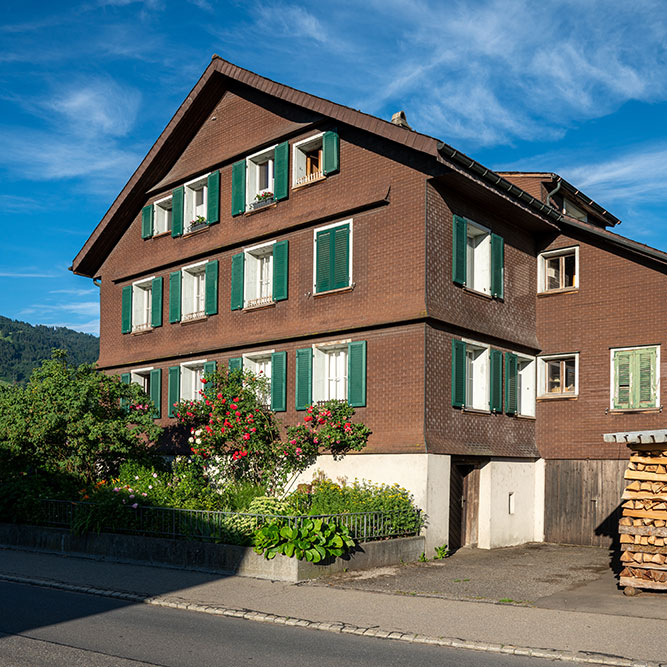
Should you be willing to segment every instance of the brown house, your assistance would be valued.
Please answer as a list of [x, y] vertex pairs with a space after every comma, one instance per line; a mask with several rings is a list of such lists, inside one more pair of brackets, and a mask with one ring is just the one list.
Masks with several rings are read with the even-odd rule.
[[409, 129], [399, 114], [393, 124], [282, 85], [232, 65], [216, 56], [73, 262], [74, 273], [101, 280], [101, 369], [143, 384], [159, 409], [161, 424], [171, 424], [170, 407], [179, 398], [194, 397], [200, 377], [217, 364], [248, 368], [271, 377], [271, 405], [289, 424], [297, 421], [310, 403], [331, 398], [348, 400], [374, 432], [365, 452], [336, 463], [323, 456], [317, 466], [332, 475], [406, 485], [429, 515], [428, 544], [499, 546], [546, 538], [591, 544], [620, 497], [620, 448], [603, 444], [602, 433], [659, 426], [661, 418], [660, 349], [666, 335], [646, 315], [662, 308], [667, 255], [607, 231], [619, 221], [555, 174], [496, 174], [438, 140]]

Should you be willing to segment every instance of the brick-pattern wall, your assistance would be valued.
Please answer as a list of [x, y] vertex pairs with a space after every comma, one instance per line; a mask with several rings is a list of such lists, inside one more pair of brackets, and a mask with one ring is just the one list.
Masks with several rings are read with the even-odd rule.
[[627, 413], [605, 413], [610, 406], [610, 348], [659, 344], [661, 348], [660, 374], [661, 378], [660, 405], [667, 402], [667, 330], [664, 324], [667, 314], [667, 277], [664, 272], [648, 266], [617, 250], [591, 243], [583, 234], [579, 236], [559, 236], [545, 250], [579, 245], [580, 278], [578, 291], [537, 296], [537, 332], [543, 354], [579, 352], [579, 396], [575, 399], [537, 401], [537, 436], [541, 454], [548, 459], [627, 458], [626, 447], [602, 443], [603, 433], [660, 428], [665, 428], [665, 416], [659, 410]]

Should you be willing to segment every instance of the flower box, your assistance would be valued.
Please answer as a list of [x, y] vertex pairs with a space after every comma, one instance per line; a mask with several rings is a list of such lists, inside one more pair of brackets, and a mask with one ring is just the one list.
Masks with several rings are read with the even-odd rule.
[[260, 199], [260, 200], [253, 202], [249, 204], [249, 210], [254, 211], [268, 206], [274, 203], [275, 200], [273, 196], [268, 198]]

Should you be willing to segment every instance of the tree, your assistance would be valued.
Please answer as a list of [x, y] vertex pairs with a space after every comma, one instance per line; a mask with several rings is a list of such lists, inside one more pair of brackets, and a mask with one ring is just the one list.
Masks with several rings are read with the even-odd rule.
[[0, 446], [34, 467], [50, 472], [65, 473], [89, 483], [114, 471], [122, 460], [143, 458], [149, 453], [149, 444], [157, 439], [162, 429], [155, 425], [152, 415], [154, 408], [150, 400], [137, 384], [122, 384], [118, 376], [109, 376], [99, 372], [94, 364], [69, 365], [64, 350], [55, 350], [52, 357], [33, 372], [25, 388], [17, 386], [6, 388], [0, 393]]

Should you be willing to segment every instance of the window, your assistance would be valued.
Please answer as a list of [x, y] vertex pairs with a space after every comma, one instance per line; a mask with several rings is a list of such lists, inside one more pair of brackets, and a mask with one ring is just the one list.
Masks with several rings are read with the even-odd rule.
[[139, 385], [150, 398], [154, 405], [153, 418], [161, 418], [162, 369], [148, 368], [136, 369], [121, 375], [121, 381], [127, 384], [131, 382]]
[[659, 370], [659, 345], [658, 346], [611, 349], [611, 409], [647, 409], [659, 407], [660, 386]]
[[275, 146], [247, 158], [246, 163], [246, 205], [247, 209], [258, 208], [274, 201], [274, 170]]
[[536, 380], [536, 361], [533, 357], [507, 352], [505, 356], [505, 410], [508, 414], [535, 417]]
[[314, 380], [313, 401], [342, 400], [347, 400], [348, 384], [348, 341], [337, 344], [318, 346], [314, 346], [313, 371]]
[[207, 213], [208, 175], [204, 176], [185, 184], [184, 189], [184, 208], [185, 230], [186, 233], [193, 231], [206, 223], [207, 219]]
[[352, 219], [343, 223], [338, 223], [314, 230], [314, 292], [319, 293], [349, 287], [352, 283]]
[[172, 227], [172, 195], [158, 201], [154, 205], [154, 227], [153, 231], [154, 235], [164, 234], [170, 231]]
[[132, 332], [136, 332], [145, 331], [151, 329], [152, 301], [152, 286], [153, 278], [149, 278], [132, 284]]
[[538, 284], [540, 292], [560, 291], [578, 288], [579, 247], [571, 247], [542, 253], [538, 257]]
[[466, 382], [465, 401], [465, 407], [474, 409], [489, 410], [489, 348], [484, 346], [480, 346], [470, 343], [466, 343], [465, 355], [465, 378]]
[[339, 170], [339, 145], [338, 134], [333, 131], [321, 133], [294, 144], [293, 151], [293, 165], [292, 186], [297, 187], [320, 180]]
[[269, 385], [266, 391], [259, 396], [262, 402], [276, 412], [286, 411], [286, 392], [287, 384], [286, 380], [287, 358], [287, 352], [264, 351], [244, 355], [240, 357], [229, 359], [229, 371], [246, 369], [257, 375], [262, 375], [269, 380]]
[[496, 412], [502, 412], [502, 381], [503, 377], [502, 368], [502, 352], [482, 343], [452, 339], [452, 403], [453, 407]]
[[562, 213], [568, 216], [580, 221], [587, 222], [587, 213], [577, 206], [570, 200], [564, 197], [563, 202]]
[[268, 407], [271, 407], [271, 388], [272, 366], [272, 356], [273, 350], [265, 352], [243, 355], [243, 368], [249, 370], [257, 376], [268, 379], [268, 384], [264, 391], [260, 392], [258, 396], [262, 403]]
[[150, 395], [150, 385], [151, 371], [154, 369], [152, 368], [138, 369], [131, 371], [131, 382], [139, 385], [144, 391], [146, 393]]
[[217, 313], [218, 303], [217, 291], [218, 275], [218, 260], [212, 260], [191, 265], [170, 274], [169, 318], [171, 323], [200, 319]]
[[271, 242], [249, 248], [232, 257], [232, 275], [231, 306], [232, 310], [257, 308], [273, 304], [275, 302], [287, 299], [288, 279], [288, 241]]
[[539, 396], [543, 398], [564, 397], [578, 396], [578, 372], [579, 354], [562, 354], [558, 355], [542, 356], [538, 358], [538, 386]]
[[200, 360], [181, 364], [180, 383], [180, 396], [181, 400], [192, 400], [190, 401], [200, 400], [201, 396], [199, 392], [202, 388], [202, 383], [201, 381], [204, 376], [204, 365], [207, 360]]
[[474, 222], [458, 216], [454, 216], [453, 225], [453, 281], [471, 290], [494, 297], [503, 298], [504, 268], [504, 242], [503, 238], [493, 233], [488, 229]]

